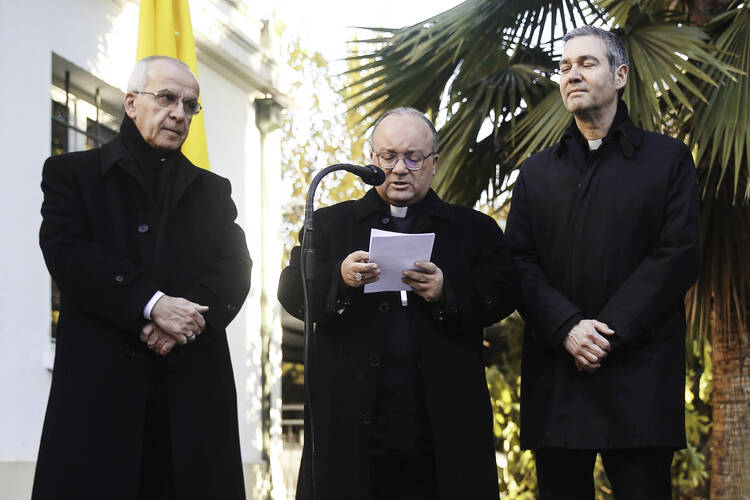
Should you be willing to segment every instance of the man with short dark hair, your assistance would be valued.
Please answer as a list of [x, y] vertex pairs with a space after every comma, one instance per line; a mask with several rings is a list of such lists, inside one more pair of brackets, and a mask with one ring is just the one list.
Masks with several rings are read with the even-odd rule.
[[213, 498], [240, 500], [245, 498], [239, 445], [236, 394], [225, 328], [236, 315], [249, 290], [251, 263], [242, 229], [233, 222], [237, 214], [228, 180], [191, 164], [180, 152], [194, 115], [200, 111], [198, 81], [184, 62], [158, 55], [137, 62], [124, 99], [125, 115], [118, 138], [98, 149], [48, 158], [43, 169], [43, 198], [40, 243], [48, 269], [61, 291], [61, 310], [57, 332], [55, 365], [32, 495], [33, 500], [202, 500]]
[[[317, 268], [312, 293], [313, 318], [316, 323], [311, 366], [304, 367], [311, 373], [312, 413], [306, 412], [306, 434], [297, 495], [298, 500], [313, 498], [329, 500], [420, 500], [449, 499], [498, 500], [498, 485], [492, 430], [492, 415], [482, 359], [482, 329], [514, 311], [518, 291], [514, 271], [507, 255], [502, 233], [494, 220], [472, 209], [445, 203], [429, 188], [438, 164], [437, 133], [428, 118], [413, 108], [397, 108], [382, 115], [372, 131], [371, 162], [385, 171], [385, 181], [358, 200], [342, 203], [316, 211]], [[411, 233], [436, 233], [430, 261], [416, 261], [413, 268], [402, 270], [402, 280], [412, 291], [363, 293], [363, 285], [379, 280], [382, 262], [371, 262], [368, 250], [371, 229]], [[298, 247], [293, 250], [289, 266], [281, 273], [279, 300], [290, 313], [302, 318], [303, 295]], [[314, 425], [314, 437], [309, 432], [311, 420]]]
[[685, 447], [684, 405], [685, 339], [684, 295], [697, 277], [699, 265], [698, 201], [695, 168], [688, 148], [677, 140], [637, 128], [629, 118], [626, 105], [618, 99], [627, 81], [629, 63], [624, 48], [615, 35], [589, 25], [566, 33], [560, 67], [560, 90], [565, 107], [574, 117], [559, 143], [529, 158], [522, 166], [513, 193], [507, 228], [508, 245], [521, 276], [522, 300], [520, 309], [526, 322], [522, 366], [521, 433], [522, 446], [535, 452], [540, 499], [594, 499], [592, 470], [599, 451], [616, 499], [671, 499], [670, 467], [674, 450]]

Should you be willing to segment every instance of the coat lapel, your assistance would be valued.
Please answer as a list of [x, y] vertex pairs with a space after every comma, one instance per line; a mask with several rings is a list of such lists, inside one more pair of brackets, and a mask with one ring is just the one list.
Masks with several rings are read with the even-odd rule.
[[172, 186], [167, 209], [167, 218], [171, 216], [185, 192], [192, 182], [197, 178], [200, 173], [200, 169], [192, 164], [181, 152], [176, 160], [171, 173], [172, 177]]
[[442, 201], [431, 188], [427, 194], [423, 202], [421, 209], [416, 218], [413, 227], [414, 233], [433, 232], [437, 223], [444, 221], [448, 222], [452, 221], [455, 217], [454, 209], [448, 204]]
[[102, 176], [106, 176], [110, 169], [115, 166], [119, 167], [132, 177], [149, 198], [153, 198], [152, 194], [138, 164], [133, 158], [123, 143], [121, 138], [118, 137], [101, 147], [101, 168]]

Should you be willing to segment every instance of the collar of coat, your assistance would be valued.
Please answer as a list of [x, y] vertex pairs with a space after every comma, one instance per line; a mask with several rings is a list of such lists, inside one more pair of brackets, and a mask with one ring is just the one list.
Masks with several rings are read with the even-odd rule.
[[[101, 173], [105, 177], [112, 168], [120, 168], [133, 177], [149, 197], [153, 196], [150, 190], [137, 161], [130, 149], [126, 147], [123, 135], [128, 133], [129, 124], [135, 127], [134, 123], [126, 115], [121, 126], [121, 132], [116, 138], [101, 147]], [[174, 162], [176, 167], [171, 170], [173, 177], [173, 195], [170, 205], [170, 209], [175, 206], [187, 188], [198, 176], [202, 170], [191, 163], [179, 150], [167, 155], [170, 161]]]
[[[449, 204], [442, 201], [434, 191], [430, 189], [424, 199], [409, 207], [408, 217], [415, 213], [418, 215], [425, 215], [431, 218], [445, 219], [449, 221], [455, 218], [453, 207]], [[360, 221], [374, 214], [390, 217], [390, 212], [388, 203], [380, 197], [374, 187], [367, 192], [365, 196], [355, 202], [354, 206], [355, 218]]]
[[[644, 135], [644, 131], [633, 123], [629, 116], [627, 107], [623, 101], [619, 100], [616, 114], [610, 129], [607, 134], [603, 139], [603, 145], [611, 141], [617, 141], [624, 156], [628, 158], [632, 157], [640, 146]], [[559, 143], [554, 147], [554, 151], [558, 157], [562, 156], [568, 148], [572, 147], [587, 148], [585, 139], [579, 130], [576, 123], [575, 118], [572, 118]]]

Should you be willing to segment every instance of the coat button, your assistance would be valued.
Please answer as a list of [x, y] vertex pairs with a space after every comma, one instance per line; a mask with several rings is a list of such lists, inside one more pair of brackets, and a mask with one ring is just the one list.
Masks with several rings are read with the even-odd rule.
[[363, 413], [361, 417], [361, 423], [365, 425], [371, 425], [374, 421], [374, 415], [371, 413]]
[[234, 313], [236, 310], [236, 306], [233, 304], [227, 304], [225, 307], [228, 312], [230, 313]]
[[128, 356], [132, 358], [135, 358], [136, 354], [134, 349], [130, 347], [129, 346], [126, 350], [127, 357]]
[[140, 224], [137, 229], [139, 233], [144, 233], [148, 232], [149, 228], [149, 225], [147, 224]]
[[119, 274], [114, 277], [114, 281], [117, 283], [123, 283], [125, 280], [124, 276]]
[[458, 310], [456, 306], [451, 306], [449, 309], [449, 313], [454, 316], [458, 314]]
[[368, 363], [370, 367], [375, 368], [379, 367], [380, 365], [380, 356], [376, 355], [371, 355], [369, 358]]
[[390, 220], [391, 219], [387, 217], [383, 217], [381, 221], [382, 223], [382, 224], [386, 225], [389, 224]]
[[378, 310], [381, 312], [388, 312], [390, 309], [390, 304], [386, 301], [382, 301], [378, 306]]
[[494, 300], [492, 296], [488, 295], [486, 295], [483, 297], [485, 305], [490, 306], [491, 306], [494, 304]]

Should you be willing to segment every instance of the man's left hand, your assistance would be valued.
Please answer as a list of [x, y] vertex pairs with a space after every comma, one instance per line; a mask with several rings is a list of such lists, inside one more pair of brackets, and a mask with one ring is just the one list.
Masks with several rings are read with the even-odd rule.
[[434, 302], [440, 300], [443, 294], [443, 274], [440, 268], [433, 263], [428, 261], [417, 261], [414, 266], [419, 270], [404, 270], [402, 273], [402, 282], [408, 285], [413, 289], [415, 293], [423, 298], [428, 302]]

